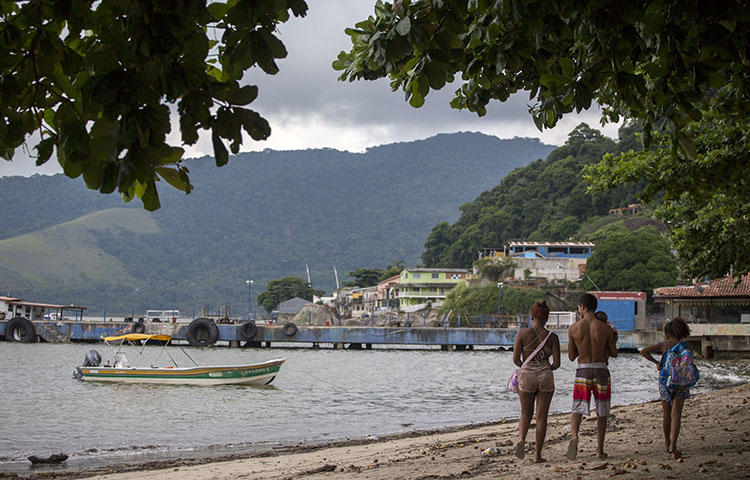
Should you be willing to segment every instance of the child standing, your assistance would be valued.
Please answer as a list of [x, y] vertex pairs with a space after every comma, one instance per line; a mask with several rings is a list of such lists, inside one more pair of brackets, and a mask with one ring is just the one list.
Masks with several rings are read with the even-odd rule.
[[[639, 353], [646, 359], [656, 364], [659, 372], [659, 390], [663, 416], [663, 426], [665, 445], [665, 450], [677, 458], [682, 455], [677, 449], [677, 441], [681, 424], [681, 416], [685, 400], [690, 397], [689, 387], [668, 386], [670, 367], [667, 360], [674, 355], [680, 356], [690, 352], [684, 340], [690, 335], [690, 330], [684, 319], [677, 317], [664, 325], [665, 341], [643, 348]], [[661, 361], [657, 361], [651, 353], [662, 353]]]

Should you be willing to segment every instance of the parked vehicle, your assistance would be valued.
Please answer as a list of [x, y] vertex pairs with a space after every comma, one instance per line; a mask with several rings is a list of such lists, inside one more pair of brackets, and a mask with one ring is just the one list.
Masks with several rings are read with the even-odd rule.
[[180, 314], [179, 310], [147, 310], [146, 315], [146, 322], [156, 322], [175, 323], [178, 321]]

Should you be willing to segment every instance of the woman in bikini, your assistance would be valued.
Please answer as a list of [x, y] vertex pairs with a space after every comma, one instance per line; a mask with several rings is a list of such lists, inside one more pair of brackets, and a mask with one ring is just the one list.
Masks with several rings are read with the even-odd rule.
[[521, 406], [521, 416], [519, 420], [519, 440], [516, 446], [515, 453], [518, 458], [524, 458], [526, 436], [534, 413], [536, 400], [536, 426], [535, 461], [539, 463], [547, 461], [541, 456], [546, 433], [548, 412], [555, 388], [554, 379], [552, 371], [560, 367], [560, 349], [559, 340], [556, 334], [552, 333], [545, 328], [549, 313], [546, 302], [535, 303], [532, 309], [532, 326], [519, 331], [516, 337], [514, 348], [513, 361], [519, 368], [527, 358], [533, 354], [540, 344], [543, 346], [521, 371], [519, 378], [519, 394]]
[[[677, 440], [681, 425], [681, 415], [685, 400], [690, 398], [689, 388], [677, 388], [673, 387], [667, 388], [666, 381], [667, 371], [664, 364], [667, 357], [667, 352], [678, 344], [682, 343], [681, 348], [688, 348], [682, 340], [690, 335], [690, 330], [684, 319], [677, 317], [664, 325], [665, 341], [643, 348], [639, 353], [648, 360], [656, 364], [659, 372], [659, 392], [662, 405], [664, 438], [666, 451], [676, 457], [680, 457], [681, 453], [677, 450]], [[658, 362], [652, 355], [654, 353], [662, 353], [662, 358]]]

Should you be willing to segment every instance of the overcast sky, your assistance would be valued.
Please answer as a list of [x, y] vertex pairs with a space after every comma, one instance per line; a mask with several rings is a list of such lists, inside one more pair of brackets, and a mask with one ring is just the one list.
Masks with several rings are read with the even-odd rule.
[[[270, 149], [285, 150], [326, 147], [358, 152], [372, 146], [426, 138], [437, 134], [464, 131], [477, 131], [503, 138], [522, 137], [536, 137], [549, 144], [561, 145], [575, 126], [584, 121], [610, 136], [616, 136], [617, 125], [610, 125], [602, 130], [599, 124], [599, 112], [595, 110], [577, 115], [567, 115], [554, 129], [541, 132], [537, 130], [528, 111], [528, 94], [517, 94], [504, 103], [495, 101], [489, 105], [487, 115], [481, 118], [470, 112], [450, 109], [449, 102], [460, 83], [447, 84], [441, 91], [429, 94], [423, 107], [415, 110], [405, 102], [403, 91], [392, 92], [387, 80], [344, 82], [337, 81], [338, 73], [330, 65], [341, 50], [348, 50], [350, 42], [343, 30], [373, 13], [374, 0], [307, 0], [309, 7], [307, 17], [295, 18], [279, 26], [278, 35], [287, 48], [289, 57], [278, 62], [281, 72], [271, 77], [257, 68], [246, 74], [245, 81], [259, 86], [259, 97], [250, 105], [271, 123], [272, 136], [264, 142], [253, 142], [248, 136], [242, 151]], [[44, 167], [35, 167], [32, 160], [19, 150], [13, 163], [0, 160], [0, 176], [58, 173], [59, 167], [53, 157]], [[203, 135], [195, 145], [186, 147], [187, 157], [212, 155], [210, 135]], [[175, 132], [170, 137], [171, 144], [180, 145], [179, 133]]]

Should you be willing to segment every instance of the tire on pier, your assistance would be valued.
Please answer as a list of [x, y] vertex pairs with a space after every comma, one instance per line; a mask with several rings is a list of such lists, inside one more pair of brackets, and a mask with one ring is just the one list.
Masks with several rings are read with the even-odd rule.
[[131, 329], [133, 334], [134, 333], [145, 333], [145, 326], [144, 322], [143, 322], [139, 320], [139, 321], [133, 324]]
[[212, 320], [203, 317], [193, 320], [188, 326], [186, 332], [186, 338], [190, 345], [195, 346], [208, 346], [214, 344], [218, 339], [219, 334], [217, 325]]
[[286, 336], [291, 337], [295, 335], [298, 331], [298, 328], [295, 323], [291, 322], [287, 322], [283, 327], [283, 332]]
[[253, 320], [243, 323], [239, 329], [239, 335], [242, 340], [248, 341], [253, 339], [256, 335], [258, 331], [257, 326]]
[[37, 335], [34, 324], [29, 320], [23, 317], [15, 317], [6, 323], [5, 332], [5, 339], [12, 342], [31, 343], [36, 341]]

